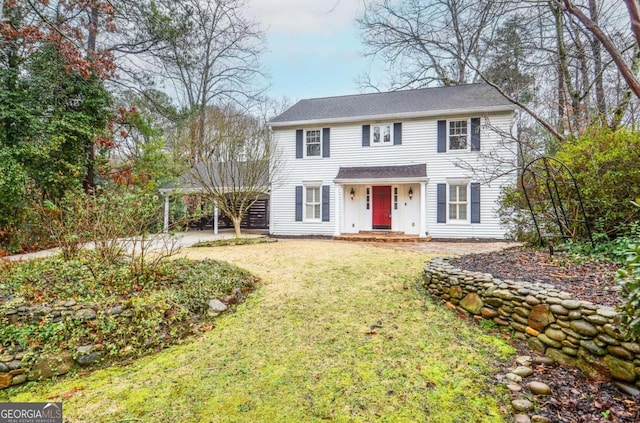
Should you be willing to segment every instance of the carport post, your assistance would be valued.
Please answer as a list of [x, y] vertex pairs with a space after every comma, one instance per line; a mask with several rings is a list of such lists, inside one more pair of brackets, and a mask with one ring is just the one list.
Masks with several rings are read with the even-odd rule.
[[163, 194], [164, 198], [164, 211], [163, 232], [168, 234], [169, 230], [169, 220], [170, 200], [170, 196], [167, 192]]
[[218, 222], [218, 216], [219, 212], [217, 204], [214, 204], [213, 226], [213, 230], [216, 235], [219, 233]]

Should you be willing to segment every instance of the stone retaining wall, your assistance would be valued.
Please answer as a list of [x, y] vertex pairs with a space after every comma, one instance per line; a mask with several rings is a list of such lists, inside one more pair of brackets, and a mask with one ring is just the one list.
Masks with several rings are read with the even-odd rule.
[[[38, 351], [30, 350], [24, 350], [19, 347], [7, 348], [0, 356], [0, 390], [29, 381], [46, 379], [55, 376], [66, 374], [75, 366], [85, 367], [97, 363], [105, 357], [108, 345], [104, 344], [76, 346], [73, 351], [66, 350], [56, 355], [43, 354]], [[3, 298], [4, 303], [0, 308], [0, 317], [2, 321], [11, 325], [22, 324], [57, 323], [69, 318], [88, 325], [100, 315], [115, 319], [122, 325], [128, 325], [135, 316], [134, 310], [125, 304], [106, 307], [91, 303], [80, 304], [75, 301], [61, 301], [36, 305], [28, 305], [18, 299], [10, 300]], [[207, 316], [214, 317], [226, 310], [228, 306], [217, 299], [211, 299], [208, 305]], [[132, 347], [128, 346], [118, 351], [119, 356], [126, 357], [134, 353]], [[232, 297], [227, 297], [230, 303]]]
[[516, 338], [526, 341], [529, 347], [562, 364], [577, 367], [590, 377], [616, 380], [621, 388], [636, 391], [633, 387], [640, 388], [640, 344], [625, 341], [618, 324], [621, 316], [614, 309], [575, 299], [551, 285], [497, 279], [488, 274], [470, 272], [455, 268], [448, 263], [446, 258], [435, 258], [425, 265], [423, 276], [424, 286], [431, 295], [443, 299], [447, 308], [473, 316], [477, 320], [488, 319], [500, 326], [512, 329]]

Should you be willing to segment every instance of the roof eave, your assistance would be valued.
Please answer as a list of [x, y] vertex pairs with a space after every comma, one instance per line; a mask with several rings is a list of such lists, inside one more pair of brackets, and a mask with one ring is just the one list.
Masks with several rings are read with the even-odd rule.
[[428, 182], [429, 178], [421, 176], [419, 177], [403, 177], [387, 178], [383, 177], [379, 178], [353, 178], [355, 179], [346, 178], [334, 179], [334, 183], [341, 185], [355, 185], [362, 184], [379, 183], [383, 181], [386, 183], [409, 183], [424, 182]]
[[514, 105], [489, 106], [459, 109], [442, 109], [430, 111], [411, 112], [361, 116], [331, 118], [290, 121], [272, 122], [267, 123], [272, 128], [278, 128], [296, 126], [306, 126], [319, 125], [331, 123], [333, 124], [340, 123], [349, 123], [365, 121], [382, 120], [399, 120], [415, 118], [440, 116], [444, 115], [480, 113], [507, 112], [513, 112], [518, 108]]

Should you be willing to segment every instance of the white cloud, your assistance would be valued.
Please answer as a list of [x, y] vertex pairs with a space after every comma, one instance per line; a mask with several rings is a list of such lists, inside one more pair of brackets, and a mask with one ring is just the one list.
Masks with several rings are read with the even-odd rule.
[[361, 12], [361, 0], [247, 0], [246, 15], [264, 26], [270, 34], [329, 34], [353, 25], [354, 20]]

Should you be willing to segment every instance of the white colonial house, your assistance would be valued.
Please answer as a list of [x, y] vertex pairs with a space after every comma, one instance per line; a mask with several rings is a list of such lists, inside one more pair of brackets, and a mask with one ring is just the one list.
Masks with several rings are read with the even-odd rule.
[[503, 238], [505, 233], [496, 214], [497, 202], [502, 186], [515, 184], [516, 172], [504, 172], [504, 167], [516, 170], [516, 147], [503, 135], [511, 131], [515, 107], [485, 83], [303, 100], [270, 121], [279, 151], [279, 177], [272, 183], [270, 197], [270, 234], [277, 236], [335, 236], [371, 231], [392, 231], [421, 237], [446, 238]]

